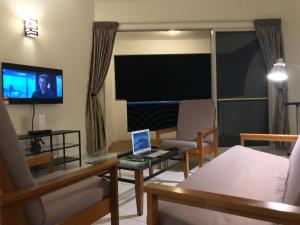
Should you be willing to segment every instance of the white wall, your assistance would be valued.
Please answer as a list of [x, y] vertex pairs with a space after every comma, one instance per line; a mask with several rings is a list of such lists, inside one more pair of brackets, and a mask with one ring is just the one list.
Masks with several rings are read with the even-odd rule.
[[[95, 0], [95, 21], [101, 21], [110, 20], [120, 22], [122, 26], [127, 23], [135, 23], [140, 24], [139, 28], [143, 28], [143, 24], [151, 23], [155, 24], [159, 27], [161, 22], [169, 22], [171, 28], [176, 28], [176, 24], [180, 24], [180, 22], [207, 22], [208, 24], [211, 22], [225, 21], [229, 24], [233, 21], [251, 21], [257, 18], [281, 17], [283, 2], [282, 0], [229, 0], [225, 1], [219, 0], [203, 0], [199, 1], [193, 0], [188, 0], [184, 1], [178, 0], [155, 0], [151, 1], [141, 0]], [[125, 102], [114, 102], [114, 91], [112, 69], [106, 83], [106, 126], [108, 133], [108, 142], [110, 143], [114, 141], [128, 138], [128, 135], [125, 131], [126, 123], [126, 111], [124, 111], [125, 106]], [[136, 40], [130, 48], [124, 50], [130, 53], [130, 49], [140, 48]], [[121, 45], [116, 42], [115, 53], [119, 51], [124, 52], [120, 50]], [[159, 45], [164, 47], [164, 44]]]
[[[94, 6], [92, 1], [88, 0], [51, 0], [46, 1], [34, 0], [2, 0], [0, 3], [0, 61], [5, 62], [63, 69], [64, 77], [64, 103], [59, 105], [36, 105], [36, 114], [44, 114], [46, 117], [46, 128], [51, 129], [78, 129], [82, 131], [83, 151], [85, 151], [85, 103], [90, 59], [92, 31], [92, 25], [94, 14]], [[11, 118], [18, 133], [26, 133], [30, 127], [31, 108], [27, 105], [9, 105], [8, 108]], [[38, 19], [39, 29], [39, 36], [35, 39], [25, 38], [23, 32], [23, 18], [25, 14]]]
[[[158, 54], [203, 53], [211, 53], [210, 42], [210, 31], [198, 31], [195, 36], [184, 35], [184, 32], [173, 38], [166, 32], [154, 32], [157, 34], [142, 32], [118, 33], [115, 44], [113, 55], [147, 54]], [[113, 57], [105, 84], [105, 112], [108, 147], [112, 142], [129, 139], [130, 135], [127, 131], [127, 116], [126, 101], [116, 101], [115, 94], [114, 58]], [[181, 34], [183, 38], [179, 38]]]
[[122, 23], [131, 22], [137, 23], [150, 22], [172, 22], [195, 21], [214, 21], [218, 20], [222, 21], [235, 20], [245, 20], [249, 19], [279, 16], [281, 15], [282, 5], [283, 0], [201, 0], [139, 0], [96, 0], [95, 5], [95, 21], [106, 20], [111, 20], [118, 21]]

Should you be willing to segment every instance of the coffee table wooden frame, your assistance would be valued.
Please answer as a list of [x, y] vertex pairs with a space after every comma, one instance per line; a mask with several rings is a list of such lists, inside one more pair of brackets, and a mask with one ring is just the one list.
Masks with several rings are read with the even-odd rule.
[[[119, 173], [119, 175], [118, 180], [122, 182], [131, 183], [135, 185], [136, 204], [137, 208], [137, 215], [141, 216], [143, 213], [144, 190], [144, 182], [160, 174], [177, 165], [177, 163], [173, 165], [169, 166], [167, 162], [169, 161], [167, 160], [175, 160], [173, 159], [175, 158], [171, 157], [165, 159], [158, 163], [154, 164], [150, 167], [149, 168], [135, 169], [130, 169], [122, 167], [122, 166], [117, 169], [122, 170], [127, 170], [134, 171], [134, 180], [125, 178], [122, 178]], [[186, 178], [188, 176], [189, 168], [189, 160], [188, 151], [185, 151], [180, 153], [182, 158], [184, 177]], [[153, 172], [152, 166], [160, 164], [160, 163], [164, 163], [166, 164], [164, 168], [154, 173]], [[144, 177], [144, 171], [145, 169], [149, 169], [149, 176]]]

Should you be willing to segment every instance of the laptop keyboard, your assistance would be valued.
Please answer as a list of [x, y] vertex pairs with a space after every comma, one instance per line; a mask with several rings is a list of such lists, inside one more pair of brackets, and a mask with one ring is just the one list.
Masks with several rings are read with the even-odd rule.
[[148, 157], [152, 157], [150, 158], [154, 157], [157, 157], [164, 154], [168, 152], [169, 151], [161, 150], [155, 150], [155, 152], [145, 155]]

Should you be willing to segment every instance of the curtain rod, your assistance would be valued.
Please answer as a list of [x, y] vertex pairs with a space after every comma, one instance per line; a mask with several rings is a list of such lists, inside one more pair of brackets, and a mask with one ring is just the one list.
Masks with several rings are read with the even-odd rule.
[[253, 28], [254, 26], [253, 20], [216, 20], [214, 21], [185, 21], [179, 22], [181, 21], [173, 22], [142, 22], [134, 23], [126, 22], [122, 23], [121, 21], [118, 31], [120, 32], [135, 31], [161, 31], [173, 29], [182, 30], [199, 30], [221, 28], [221, 29], [226, 28]]
[[246, 19], [242, 20], [210, 20], [192, 21], [173, 21], [155, 22], [146, 21], [142, 22], [120, 22], [120, 24], [168, 24], [175, 23], [173, 24], [180, 23], [187, 23], [185, 24], [192, 23], [214, 23], [231, 22], [254, 22], [254, 19]]

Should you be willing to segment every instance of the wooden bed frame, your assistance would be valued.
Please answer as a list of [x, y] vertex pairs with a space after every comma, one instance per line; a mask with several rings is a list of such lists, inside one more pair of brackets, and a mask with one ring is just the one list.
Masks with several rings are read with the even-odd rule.
[[[173, 187], [157, 184], [147, 184], [144, 189], [147, 194], [147, 212], [148, 210], [147, 221], [148, 225], [159, 225], [159, 217], [158, 200], [161, 200], [176, 203], [222, 212], [245, 217], [281, 224], [290, 225], [300, 225], [300, 207], [276, 202], [267, 202], [243, 198], [207, 192], [177, 187]], [[246, 140], [255, 140], [278, 141], [295, 142], [299, 135], [288, 135], [266, 134], [241, 134], [241, 143], [243, 146]]]

